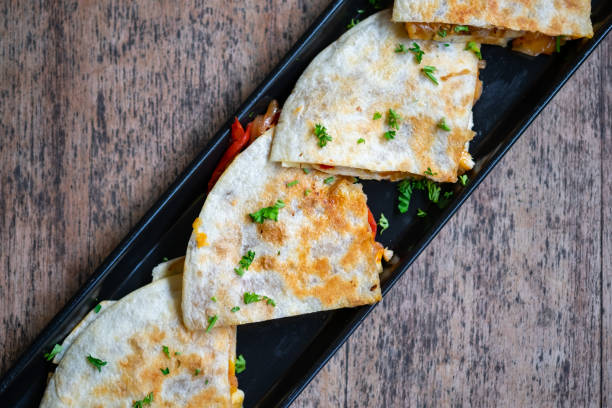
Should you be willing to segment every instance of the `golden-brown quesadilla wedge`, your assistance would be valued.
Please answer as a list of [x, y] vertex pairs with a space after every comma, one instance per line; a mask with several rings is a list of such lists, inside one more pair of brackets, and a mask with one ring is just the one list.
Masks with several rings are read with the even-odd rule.
[[205, 332], [191, 332], [183, 325], [180, 316], [181, 274], [159, 280], [131, 293], [107, 308], [102, 312], [79, 334], [66, 351], [48, 385], [40, 407], [122, 407], [145, 406], [152, 402], [151, 406], [212, 407], [234, 408], [241, 406], [243, 395], [237, 388], [237, 382], [234, 371], [235, 363], [236, 327], [221, 328]]
[[297, 168], [286, 168], [268, 160], [273, 128], [256, 140], [231, 163], [209, 194], [199, 216], [194, 223], [194, 231], [189, 241], [185, 260], [182, 307], [185, 324], [192, 330], [254, 322], [325, 310], [373, 303], [381, 299], [379, 279], [383, 249], [374, 239], [368, 220], [366, 197], [360, 185], [354, 183], [352, 178], [330, 176], [314, 170], [307, 173]]
[[487, 44], [504, 45], [513, 40], [513, 49], [530, 55], [549, 54], [557, 50], [566, 40], [593, 36], [593, 31], [590, 19], [590, 0], [532, 0], [516, 1], [470, 0], [466, 1], [454, 0], [395, 0], [393, 12], [393, 22], [404, 22], [410, 37], [414, 39], [450, 42], [456, 41], [463, 42], [474, 41]]
[[401, 179], [410, 176], [423, 176], [439, 182], [455, 182], [459, 174], [472, 167], [473, 163], [465, 148], [474, 135], [472, 129], [472, 107], [480, 93], [479, 61], [475, 51], [465, 50], [465, 44], [445, 44], [427, 41], [411, 41], [401, 25], [390, 22], [390, 11], [386, 10], [372, 16], [355, 26], [319, 54], [305, 70], [285, 104], [278, 123], [272, 148], [271, 159], [292, 167], [314, 167], [328, 173], [350, 175], [368, 179]]

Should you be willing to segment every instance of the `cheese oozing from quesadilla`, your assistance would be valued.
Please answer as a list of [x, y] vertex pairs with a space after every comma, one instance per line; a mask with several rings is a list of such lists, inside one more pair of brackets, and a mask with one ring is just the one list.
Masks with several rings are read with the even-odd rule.
[[72, 342], [64, 345], [64, 353], [55, 372], [51, 377], [41, 403], [41, 407], [162, 406], [239, 408], [245, 395], [239, 390], [235, 375], [236, 349], [236, 327], [217, 328], [208, 332], [191, 332], [181, 323], [180, 304], [182, 274], [158, 280], [129, 294], [113, 304], [106, 303], [100, 311], [88, 317]]
[[248, 323], [320, 311], [373, 303], [381, 299], [379, 277], [383, 247], [374, 240], [369, 224], [366, 198], [361, 186], [348, 177], [335, 177], [313, 170], [306, 173], [300, 169], [286, 168], [268, 160], [274, 127], [258, 138], [231, 163], [210, 192], [194, 225], [194, 230], [188, 244], [185, 260], [182, 309], [185, 325], [194, 330]]
[[466, 147], [475, 134], [472, 130], [472, 108], [480, 93], [481, 85], [478, 77], [480, 61], [474, 51], [466, 50], [465, 44], [444, 44], [436, 42], [411, 40], [401, 25], [392, 23], [390, 11], [385, 10], [366, 19], [348, 31], [319, 54], [305, 70], [283, 107], [273, 142], [271, 160], [281, 162], [288, 167], [314, 167], [327, 173], [357, 176], [361, 178], [398, 180], [411, 176], [426, 177], [439, 182], [456, 182], [458, 176], [474, 165]]
[[461, 1], [457, 0], [395, 0], [393, 12], [393, 21], [405, 23], [406, 30], [412, 39], [429, 40], [448, 42], [464, 42], [473, 41], [481, 43], [506, 46], [509, 41], [513, 40], [513, 49], [529, 55], [550, 54], [567, 40], [585, 37], [590, 38], [594, 34], [590, 18], [590, 0], [560, 0], [555, 2], [548, 0], [504, 1], [478, 0]]

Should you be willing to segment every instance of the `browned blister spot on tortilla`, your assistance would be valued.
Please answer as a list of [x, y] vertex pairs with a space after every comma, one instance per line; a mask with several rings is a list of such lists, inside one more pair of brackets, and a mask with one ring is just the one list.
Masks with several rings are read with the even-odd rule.
[[424, 172], [428, 167], [437, 172], [437, 167], [430, 151], [435, 140], [436, 130], [436, 122], [429, 116], [419, 116], [407, 118], [408, 124], [411, 127], [412, 131], [408, 142], [418, 164], [422, 168], [421, 172]]
[[284, 231], [284, 227], [282, 223], [276, 222], [265, 222], [260, 225], [258, 229], [262, 240], [266, 241], [279, 247], [283, 245], [287, 237]]

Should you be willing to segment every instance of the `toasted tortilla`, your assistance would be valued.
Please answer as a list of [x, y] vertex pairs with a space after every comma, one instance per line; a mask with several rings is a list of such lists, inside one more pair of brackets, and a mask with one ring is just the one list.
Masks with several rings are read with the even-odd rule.
[[[129, 407], [153, 393], [154, 406], [211, 407], [235, 407], [241, 405], [242, 393], [237, 389], [233, 369], [235, 361], [236, 328], [220, 328], [207, 332], [189, 332], [182, 323], [180, 317], [180, 302], [182, 275], [177, 275], [157, 281], [131, 293], [99, 313], [89, 325], [79, 334], [66, 351], [48, 385], [40, 407], [104, 407], [116, 406]], [[90, 355], [106, 362], [99, 370], [87, 360]], [[162, 347], [167, 345], [169, 352], [167, 356]], [[169, 369], [167, 376], [161, 371]]]
[[155, 281], [167, 277], [182, 273], [184, 264], [184, 255], [164, 262], [160, 264], [153, 268], [152, 273], [152, 280]]
[[[472, 107], [478, 95], [478, 60], [474, 53], [465, 50], [465, 44], [451, 44], [447, 46], [435, 42], [410, 40], [403, 27], [390, 21], [390, 11], [386, 10], [373, 15], [348, 31], [319, 54], [303, 73], [285, 104], [279, 120], [272, 148], [271, 159], [292, 167], [312, 166], [326, 172], [352, 175], [368, 179], [401, 179], [410, 176], [424, 176], [440, 182], [455, 182], [458, 175], [473, 165], [471, 158], [466, 151], [468, 142], [473, 138], [472, 123]], [[389, 108], [400, 116], [399, 126], [393, 139], [389, 140], [383, 134], [392, 129], [389, 124]], [[322, 148], [315, 134], [316, 124], [324, 126], [332, 139]], [[407, 50], [416, 43], [424, 53], [421, 62], [417, 62], [415, 54]], [[434, 75], [437, 85], [421, 71], [427, 66], [435, 67]], [[443, 130], [438, 125], [443, 119], [450, 131]], [[400, 44], [404, 46], [405, 52], [395, 52]]]
[[[184, 271], [183, 294], [183, 315], [185, 324], [192, 329], [242, 324], [332, 309], [373, 303], [381, 299], [379, 276], [382, 248], [374, 239], [368, 221], [368, 211], [361, 185], [346, 177], [333, 177], [314, 170], [307, 174], [300, 169], [286, 168], [268, 160], [273, 128], [256, 140], [231, 163], [209, 194], [199, 216], [194, 223], [194, 230], [187, 247]], [[278, 199], [285, 203], [278, 211], [277, 221], [267, 219], [258, 224], [249, 215], [265, 207], [274, 206]], [[240, 276], [235, 270], [249, 250], [254, 252], [252, 263]], [[245, 293], [254, 294], [245, 304]]]
[[[393, 11], [393, 22], [406, 22], [406, 29], [414, 39], [429, 39], [439, 41], [475, 41], [490, 44], [504, 45], [510, 40], [518, 38], [518, 42], [524, 46], [520, 51], [533, 55], [541, 53], [550, 53], [555, 46], [554, 37], [562, 36], [566, 39], [592, 37], [593, 31], [590, 16], [591, 0], [537, 0], [507, 1], [472, 0], [468, 1], [450, 0], [395, 0]], [[455, 29], [457, 25], [465, 26], [465, 29]]]

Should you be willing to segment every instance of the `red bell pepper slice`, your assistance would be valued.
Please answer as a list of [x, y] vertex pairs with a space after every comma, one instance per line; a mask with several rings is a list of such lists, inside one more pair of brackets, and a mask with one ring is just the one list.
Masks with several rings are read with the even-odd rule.
[[373, 215], [371, 211], [368, 206], [368, 222], [372, 231], [373, 238], [375, 239], [377, 231], [377, 224]]
[[240, 151], [246, 146], [249, 141], [252, 122], [247, 125], [246, 132], [236, 117], [231, 129], [231, 144], [225, 152], [214, 170], [208, 185], [208, 193], [211, 190], [221, 175]]
[[319, 167], [323, 169], [333, 169], [334, 167], [335, 166], [323, 165], [325, 164], [320, 164]]

